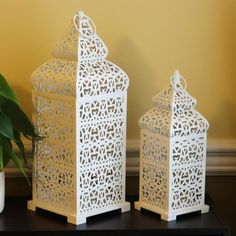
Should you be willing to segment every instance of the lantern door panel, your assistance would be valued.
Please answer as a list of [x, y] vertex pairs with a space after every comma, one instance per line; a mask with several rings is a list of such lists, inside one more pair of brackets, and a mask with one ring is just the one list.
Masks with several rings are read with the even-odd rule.
[[153, 133], [149, 131], [145, 130], [141, 130], [140, 156], [140, 195], [140, 200], [143, 204], [147, 205], [153, 209], [160, 209], [164, 212], [166, 212], [168, 208], [168, 159], [169, 151], [168, 146], [168, 141]]
[[40, 203], [41, 208], [47, 208], [44, 205], [54, 209], [56, 213], [62, 211], [66, 214], [75, 214], [76, 199], [75, 186], [76, 182], [75, 169], [76, 164], [75, 141], [75, 111], [75, 99], [72, 97], [66, 97], [58, 99], [58, 97], [52, 94], [47, 95], [35, 91], [33, 92], [34, 112], [34, 122], [38, 133], [42, 138], [42, 140], [36, 142], [36, 148], [34, 160], [34, 171], [33, 179], [34, 183], [33, 188], [33, 197], [35, 204]]
[[195, 135], [187, 138], [177, 139], [178, 140], [173, 139], [172, 141], [173, 143], [171, 153], [172, 153], [171, 158], [172, 157], [170, 166], [171, 172], [171, 192], [170, 207], [171, 211], [175, 211], [182, 210], [193, 207], [200, 206], [204, 204], [204, 198], [205, 174], [206, 152], [206, 135]]
[[125, 154], [126, 138], [125, 128], [126, 114], [126, 93], [116, 93], [111, 95], [107, 95], [105, 99], [103, 96], [97, 96], [83, 102], [78, 99], [78, 108], [77, 112], [78, 120], [77, 146], [78, 158], [78, 189], [80, 189], [78, 196], [78, 211], [82, 214], [89, 215], [98, 210], [105, 210], [109, 207], [121, 204], [125, 201], [125, 172], [124, 174], [125, 164], [124, 158]]

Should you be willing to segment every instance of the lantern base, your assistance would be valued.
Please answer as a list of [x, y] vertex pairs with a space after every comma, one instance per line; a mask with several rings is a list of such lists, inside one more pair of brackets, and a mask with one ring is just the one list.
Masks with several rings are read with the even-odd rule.
[[185, 214], [192, 212], [199, 211], [201, 211], [201, 215], [202, 214], [209, 212], [209, 206], [205, 204], [200, 206], [191, 207], [186, 209], [180, 210], [173, 213], [169, 213], [166, 211], [154, 206], [149, 205], [149, 204], [139, 201], [134, 203], [135, 209], [140, 211], [142, 209], [140, 208], [146, 209], [150, 211], [154, 212], [160, 215], [161, 215], [161, 219], [167, 221], [172, 221], [176, 220], [177, 216]]
[[121, 209], [122, 214], [123, 213], [129, 211], [130, 211], [130, 204], [129, 202], [126, 202], [116, 205], [104, 208], [103, 208], [89, 212], [83, 214], [79, 214], [76, 216], [69, 216], [67, 217], [67, 221], [70, 223], [77, 225], [86, 223], [88, 217], [94, 216], [100, 214], [111, 211]]
[[36, 208], [39, 208], [53, 212], [64, 216], [67, 217], [67, 222], [76, 225], [78, 225], [86, 223], [88, 217], [100, 214], [111, 211], [121, 209], [122, 214], [123, 213], [129, 211], [130, 211], [130, 203], [128, 202], [121, 203], [116, 205], [99, 209], [87, 212], [88, 213], [78, 214], [74, 214], [66, 213], [61, 210], [55, 209], [51, 207], [48, 204], [47, 206], [41, 203], [36, 202], [33, 200], [31, 200], [27, 202], [27, 207], [29, 210], [36, 211]]

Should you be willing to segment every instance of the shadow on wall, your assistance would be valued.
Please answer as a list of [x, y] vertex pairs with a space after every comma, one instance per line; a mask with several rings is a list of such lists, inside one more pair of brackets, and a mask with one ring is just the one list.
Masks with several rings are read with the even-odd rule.
[[[128, 108], [127, 137], [128, 139], [135, 138], [139, 138], [139, 132], [138, 119], [148, 110], [152, 107], [152, 97], [157, 94], [161, 90], [159, 89], [157, 79], [154, 72], [146, 62], [144, 57], [141, 55], [143, 55], [136, 46], [135, 43], [126, 38], [121, 41], [120, 42], [114, 51], [109, 51], [109, 60], [110, 60], [119, 66], [127, 73], [129, 78], [128, 101]], [[144, 106], [145, 110], [142, 109]]]
[[13, 85], [12, 88], [16, 95], [20, 103], [21, 108], [26, 114], [31, 121], [32, 119], [32, 114], [29, 112], [27, 111], [33, 111], [32, 99], [32, 95], [31, 90], [28, 90], [22, 86], [17, 86]]
[[[236, 112], [236, 104], [229, 100], [224, 100], [226, 101], [222, 101], [222, 106], [217, 108], [217, 113], [213, 116], [211, 120], [209, 120], [210, 125], [209, 130], [209, 135], [214, 136], [212, 137], [222, 139], [227, 138], [235, 138], [233, 137], [228, 137], [228, 134], [236, 133], [236, 115], [235, 110]], [[231, 122], [234, 121], [235, 121], [235, 122]]]

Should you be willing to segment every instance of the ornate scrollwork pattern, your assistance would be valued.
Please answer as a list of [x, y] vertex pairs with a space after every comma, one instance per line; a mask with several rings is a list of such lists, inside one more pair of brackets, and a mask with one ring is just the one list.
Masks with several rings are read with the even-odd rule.
[[123, 176], [122, 175], [122, 168], [123, 170], [122, 162], [116, 162], [112, 164], [111, 163], [104, 165], [99, 166], [90, 168], [83, 168], [80, 173], [80, 177], [79, 182], [80, 182], [79, 189], [80, 189], [79, 194], [79, 209], [80, 213], [87, 213], [87, 212], [121, 203], [123, 200], [122, 192], [124, 191], [122, 183]]
[[141, 193], [140, 199], [144, 202], [156, 207], [158, 207], [165, 210], [167, 209], [167, 204], [168, 200], [167, 195], [167, 169], [162, 167], [158, 167], [155, 165], [148, 163], [144, 161], [143, 163], [142, 172], [142, 180]]
[[204, 196], [203, 195], [203, 188], [204, 188], [203, 184], [204, 172], [203, 174], [204, 169], [202, 165], [198, 164], [199, 165], [194, 165], [192, 166], [179, 168], [172, 170], [171, 175], [172, 182], [171, 183], [172, 188], [171, 191], [171, 208], [174, 212], [175, 211], [201, 205], [203, 201]]
[[50, 206], [60, 210], [66, 209], [68, 212], [75, 213], [75, 201], [76, 197], [75, 186], [75, 162], [76, 164], [75, 155], [75, 114], [73, 111], [75, 108], [75, 101], [67, 101], [49, 98], [39, 95], [34, 97], [35, 117], [35, 123], [38, 134], [44, 138], [36, 143], [36, 148], [34, 160], [34, 198], [43, 203], [50, 204]]
[[141, 194], [140, 199], [144, 202], [166, 210], [168, 201], [167, 196], [167, 167], [168, 147], [168, 143], [162, 140], [155, 137], [148, 131], [143, 131], [141, 135], [141, 157], [142, 157], [140, 166], [141, 170], [141, 177], [142, 179], [140, 189], [141, 187]]

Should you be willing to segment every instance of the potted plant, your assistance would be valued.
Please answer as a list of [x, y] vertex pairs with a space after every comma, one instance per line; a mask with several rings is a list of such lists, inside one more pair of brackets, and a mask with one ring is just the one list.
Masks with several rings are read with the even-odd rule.
[[[28, 179], [25, 172], [24, 166], [28, 165], [25, 153], [24, 145], [22, 141], [22, 136], [31, 139], [34, 143], [34, 140], [38, 137], [36, 133], [33, 125], [26, 115], [20, 107], [19, 102], [15, 95], [13, 91], [10, 87], [5, 78], [0, 74], [0, 213], [3, 211], [5, 199], [5, 177], [4, 170], [9, 161], [12, 161], [22, 174]], [[13, 143], [19, 148], [20, 154], [19, 156], [15, 153], [13, 147]]]

